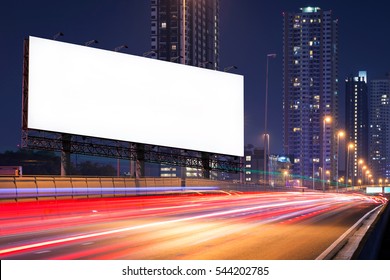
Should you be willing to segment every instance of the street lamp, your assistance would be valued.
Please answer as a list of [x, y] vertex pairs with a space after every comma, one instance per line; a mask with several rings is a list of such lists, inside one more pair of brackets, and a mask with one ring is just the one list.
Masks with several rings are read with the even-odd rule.
[[273, 54], [267, 54], [266, 73], [266, 82], [265, 101], [265, 116], [264, 135], [264, 171], [265, 181], [266, 185], [268, 183], [267, 170], [267, 158], [269, 151], [269, 135], [267, 130], [268, 110], [268, 74], [269, 62], [269, 58], [275, 58], [277, 54], [271, 53]]
[[363, 159], [359, 159], [358, 161], [357, 172], [357, 178], [362, 177], [358, 175], [363, 172], [361, 171], [360, 173], [360, 168], [361, 170], [363, 166], [362, 165], [364, 164], [364, 160]]
[[329, 185], [328, 187], [330, 188], [330, 171], [328, 170], [327, 169], [325, 173], [326, 175], [326, 179]]
[[284, 175], [284, 179], [285, 183], [284, 181], [284, 187], [287, 187], [287, 180], [288, 174], [289, 174], [287, 170], [286, 169], [283, 173]]
[[339, 131], [337, 134], [337, 153], [336, 170], [336, 190], [338, 193], [339, 183], [338, 177], [339, 175], [339, 145], [340, 137], [344, 137], [345, 133], [344, 131]]
[[325, 149], [326, 145], [324, 145], [324, 141], [326, 137], [325, 138], [326, 127], [326, 123], [330, 123], [332, 120], [333, 119], [329, 116], [325, 116], [323, 120], [323, 137], [322, 154], [322, 183], [323, 191], [325, 191], [325, 172]]
[[346, 182], [347, 186], [349, 182], [348, 178], [349, 174], [349, 153], [350, 149], [353, 149], [354, 148], [354, 144], [353, 143], [349, 143], [347, 149], [347, 156], [346, 171]]

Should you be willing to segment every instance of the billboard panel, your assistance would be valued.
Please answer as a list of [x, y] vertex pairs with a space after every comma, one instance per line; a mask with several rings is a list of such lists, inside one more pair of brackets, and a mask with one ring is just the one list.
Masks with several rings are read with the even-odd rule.
[[42, 130], [148, 144], [237, 156], [243, 156], [244, 137], [243, 118], [244, 105], [243, 94], [243, 76], [136, 56], [33, 37], [29, 37], [29, 46], [28, 128]]
[[369, 194], [383, 193], [382, 192], [382, 187], [367, 187], [366, 189], [366, 193]]

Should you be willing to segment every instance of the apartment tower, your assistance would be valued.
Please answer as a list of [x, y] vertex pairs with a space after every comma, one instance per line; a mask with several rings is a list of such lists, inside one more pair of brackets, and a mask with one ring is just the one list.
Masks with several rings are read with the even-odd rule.
[[365, 71], [360, 71], [358, 77], [348, 77], [345, 82], [345, 135], [347, 151], [345, 161], [346, 165], [345, 169], [346, 171], [345, 176], [346, 180], [351, 180], [350, 184], [356, 185], [364, 183], [364, 179], [365, 177], [363, 167], [368, 165], [368, 97], [367, 74]]
[[390, 179], [390, 103], [389, 105], [390, 97], [390, 73], [388, 73], [386, 78], [370, 80], [369, 99], [369, 166], [374, 176], [375, 183], [378, 183], [381, 178], [383, 182], [387, 179]]
[[[144, 55], [146, 55], [156, 59], [216, 70], [219, 70], [219, 0], [151, 0], [151, 50]], [[211, 177], [209, 172], [206, 167], [202, 170], [194, 168], [180, 168], [162, 165], [160, 171], [162, 177]], [[202, 153], [202, 159], [207, 164], [209, 157], [207, 153]], [[169, 120], [173, 125], [175, 120]]]
[[284, 85], [283, 107], [284, 113], [284, 154], [289, 155], [293, 160], [293, 168], [292, 173], [302, 179], [304, 185], [312, 186], [312, 182], [316, 181], [316, 188], [324, 187], [321, 180], [332, 181], [336, 179], [337, 153], [335, 133], [338, 125], [338, 82], [337, 78], [338, 67], [337, 20], [332, 19], [332, 11], [324, 11], [317, 7], [306, 7], [297, 12], [284, 12], [284, 34], [283, 55], [284, 71], [283, 75]]
[[162, 60], [217, 70], [219, 66], [219, 0], [151, 0], [151, 57]]

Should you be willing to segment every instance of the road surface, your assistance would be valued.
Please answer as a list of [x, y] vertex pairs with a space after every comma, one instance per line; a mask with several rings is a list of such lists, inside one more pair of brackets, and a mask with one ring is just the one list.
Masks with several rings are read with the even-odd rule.
[[315, 259], [341, 235], [366, 213], [381, 203], [381, 199], [355, 194], [298, 193], [291, 192], [237, 193], [177, 195], [138, 197], [36, 201], [12, 203], [0, 202], [0, 259], [90, 259], [154, 259], [210, 260], [241, 259], [295, 260], [308, 259]]

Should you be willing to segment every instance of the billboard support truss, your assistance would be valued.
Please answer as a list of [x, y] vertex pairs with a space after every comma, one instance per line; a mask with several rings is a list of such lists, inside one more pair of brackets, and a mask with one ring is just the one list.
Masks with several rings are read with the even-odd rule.
[[44, 131], [33, 130], [22, 130], [22, 148], [34, 149], [58, 152], [62, 152], [65, 145], [70, 154], [78, 154], [90, 156], [97, 156], [111, 158], [137, 161], [195, 168], [202, 170], [204, 174], [214, 170], [233, 173], [242, 172], [243, 167], [239, 157], [210, 154], [202, 152], [181, 150], [182, 149], [169, 148], [151, 145], [132, 143], [128, 142], [73, 135], [64, 138], [62, 134]]

